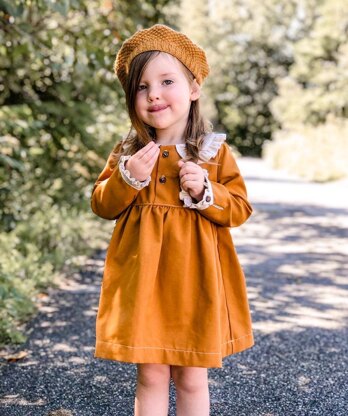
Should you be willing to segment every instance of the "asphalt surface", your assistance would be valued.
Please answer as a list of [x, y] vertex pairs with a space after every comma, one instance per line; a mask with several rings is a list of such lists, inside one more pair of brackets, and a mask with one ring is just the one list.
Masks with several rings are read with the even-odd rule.
[[[254, 214], [247, 223], [232, 232], [246, 276], [255, 337], [255, 346], [248, 350], [225, 358], [223, 369], [209, 369], [209, 380], [211, 403], [211, 416], [261, 416], [348, 415], [347, 329], [348, 221], [347, 180], [326, 185], [312, 184], [269, 169], [261, 161], [243, 158], [239, 163], [248, 187], [250, 198], [254, 206]], [[49, 296], [41, 298], [40, 313], [28, 324], [29, 340], [16, 351], [24, 351], [27, 355], [18, 361], [10, 362], [0, 358], [0, 416], [132, 416], [136, 381], [136, 366], [132, 364], [94, 359], [95, 322], [105, 251], [101, 251], [87, 261], [81, 274], [74, 273], [57, 289], [49, 290]], [[169, 416], [175, 415], [175, 388], [171, 384]]]

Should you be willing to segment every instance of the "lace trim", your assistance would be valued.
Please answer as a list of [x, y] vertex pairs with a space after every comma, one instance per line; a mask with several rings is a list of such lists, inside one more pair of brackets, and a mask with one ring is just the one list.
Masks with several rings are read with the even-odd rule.
[[[205, 160], [209, 160], [216, 156], [221, 146], [226, 139], [226, 134], [222, 133], [213, 133], [206, 134], [200, 153], [200, 157], [203, 161], [199, 161], [198, 164], [204, 163], [204, 159]], [[186, 144], [176, 144], [176, 150], [183, 159], [187, 156], [186, 149]]]
[[[226, 139], [226, 133], [217, 133], [213, 132], [205, 135], [204, 141], [202, 147], [200, 151], [200, 157], [203, 161], [198, 161], [198, 164], [204, 163], [204, 160], [209, 160], [216, 156], [221, 146]], [[176, 149], [179, 155], [183, 158], [187, 157], [186, 148], [186, 143], [180, 143], [176, 145]], [[129, 148], [129, 143], [126, 142], [125, 138], [123, 138], [123, 143], [124, 141], [123, 148], [125, 149]]]
[[204, 185], [205, 189], [204, 194], [201, 201], [194, 203], [192, 198], [189, 193], [181, 188], [179, 195], [180, 200], [184, 201], [184, 207], [193, 209], [204, 210], [210, 206], [214, 203], [214, 199], [212, 187], [211, 183], [208, 177], [208, 171], [205, 169], [203, 169], [204, 173]]
[[132, 177], [131, 177], [130, 173], [125, 167], [125, 162], [130, 159], [131, 155], [127, 155], [126, 157], [125, 155], [120, 157], [119, 165], [119, 169], [122, 177], [125, 181], [128, 184], [134, 188], [138, 190], [142, 189], [146, 186], [148, 186], [151, 180], [151, 176], [148, 176], [147, 180], [141, 181], [140, 181]]

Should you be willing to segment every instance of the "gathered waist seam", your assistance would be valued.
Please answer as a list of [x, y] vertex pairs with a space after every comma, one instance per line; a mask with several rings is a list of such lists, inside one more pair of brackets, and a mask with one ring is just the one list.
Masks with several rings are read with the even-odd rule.
[[180, 208], [185, 209], [185, 207], [181, 205], [164, 204], [150, 203], [140, 203], [142, 204], [136, 203], [138, 204], [131, 204], [131, 206], [153, 206], [157, 207], [157, 206], [161, 207], [161, 206], [165, 207]]

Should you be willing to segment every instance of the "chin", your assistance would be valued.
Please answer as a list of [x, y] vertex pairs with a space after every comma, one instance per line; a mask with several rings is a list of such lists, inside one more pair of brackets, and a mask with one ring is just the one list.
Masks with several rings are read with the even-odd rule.
[[153, 123], [152, 126], [153, 128], [161, 130], [167, 129], [170, 126], [158, 123]]

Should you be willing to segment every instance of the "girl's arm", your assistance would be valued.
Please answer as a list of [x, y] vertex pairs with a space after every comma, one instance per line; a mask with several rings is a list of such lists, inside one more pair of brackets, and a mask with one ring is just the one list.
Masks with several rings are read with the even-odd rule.
[[123, 179], [118, 164], [112, 169], [110, 166], [111, 153], [104, 168], [97, 180], [92, 191], [91, 202], [91, 209], [96, 215], [102, 218], [111, 220], [113, 219], [117, 219], [124, 210], [132, 203], [139, 193], [139, 189], [134, 188]]
[[212, 188], [213, 198], [213, 203], [206, 208], [198, 210], [202, 215], [208, 219], [222, 226], [229, 227], [235, 227], [240, 225], [248, 219], [252, 212], [252, 208], [247, 198], [246, 188], [238, 167], [228, 145], [223, 143], [218, 153], [217, 161], [219, 164], [217, 178], [216, 182], [209, 179]]
[[[94, 213], [99, 216], [106, 219], [117, 219], [124, 210], [134, 201], [137, 196], [139, 191], [150, 184], [151, 179], [151, 173], [158, 157], [160, 151], [158, 146], [152, 141], [132, 155], [121, 155], [118, 164], [112, 169], [110, 162], [113, 157], [113, 153], [120, 151], [122, 147], [122, 142], [120, 142], [109, 156], [107, 163], [94, 186], [91, 199], [91, 207]], [[145, 180], [137, 179], [137, 178], [145, 177]], [[133, 173], [128, 170], [130, 165]]]

